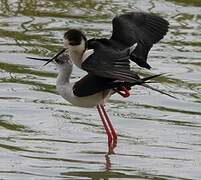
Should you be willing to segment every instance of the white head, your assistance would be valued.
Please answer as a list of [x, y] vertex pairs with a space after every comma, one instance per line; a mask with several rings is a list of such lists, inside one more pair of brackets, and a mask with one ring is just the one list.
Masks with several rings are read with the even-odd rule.
[[[73, 29], [71, 29], [64, 34], [64, 48], [59, 52], [52, 58], [48, 60], [45, 64], [46, 65], [54, 60], [55, 60], [56, 63], [58, 61], [57, 66], [61, 67], [60, 66], [61, 63], [65, 66], [61, 68], [63, 68], [69, 65], [67, 64], [71, 62], [72, 62], [79, 67], [82, 61], [82, 56], [86, 49], [86, 44], [87, 40], [85, 35], [79, 30]], [[68, 62], [68, 63], [66, 63], [62, 63], [64, 59], [68, 59]], [[67, 55], [66, 53], [65, 55], [64, 51], [68, 51]], [[62, 62], [59, 62], [60, 61]]]
[[79, 30], [75, 29], [71, 29], [65, 33], [64, 36], [64, 48], [69, 49], [71, 51], [75, 51], [77, 53], [83, 53], [85, 51], [86, 47], [86, 42], [87, 40], [85, 35]]

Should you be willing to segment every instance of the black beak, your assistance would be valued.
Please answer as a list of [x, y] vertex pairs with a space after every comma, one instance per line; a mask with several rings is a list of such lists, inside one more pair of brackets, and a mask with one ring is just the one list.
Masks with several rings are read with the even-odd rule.
[[46, 62], [52, 59], [53, 58], [49, 59], [51, 58], [39, 58], [31, 57], [27, 57], [25, 58], [36, 60], [42, 61], [46, 61]]
[[54, 57], [47, 61], [43, 66], [47, 65], [49, 63], [55, 59], [65, 51], [67, 49], [62, 49], [61, 51], [57, 53]]
[[62, 50], [58, 52], [55, 56], [50, 59], [46, 58], [38, 58], [32, 57], [28, 57], [26, 58], [37, 60], [46, 61], [46, 62], [43, 66], [47, 65], [48, 64], [54, 60], [58, 58], [57, 57], [63, 53], [66, 49], [62, 49]]

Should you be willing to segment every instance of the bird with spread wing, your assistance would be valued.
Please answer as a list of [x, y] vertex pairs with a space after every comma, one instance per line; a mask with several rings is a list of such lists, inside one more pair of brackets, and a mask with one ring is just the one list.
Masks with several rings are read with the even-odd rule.
[[[151, 68], [147, 61], [148, 54], [152, 46], [163, 38], [168, 31], [169, 23], [164, 19], [158, 16], [142, 12], [130, 12], [115, 17], [112, 21], [112, 34], [110, 38], [102, 38], [98, 39], [94, 38], [88, 40], [82, 31], [75, 29], [68, 30], [64, 35], [64, 48], [57, 54], [53, 58], [49, 59], [31, 58], [47, 61], [45, 65], [54, 60], [59, 68], [59, 74], [57, 80], [57, 89], [61, 96], [63, 97], [74, 105], [86, 107], [97, 106], [97, 108], [108, 136], [108, 143], [110, 151], [116, 145], [117, 139], [116, 133], [107, 115], [103, 105], [110, 96], [116, 92], [125, 97], [129, 96], [129, 91], [133, 85], [141, 85], [171, 97], [174, 96], [148, 85], [150, 79], [152, 79], [160, 75], [155, 75], [143, 78], [140, 78], [138, 74], [130, 69], [130, 61], [135, 62], [138, 66], [149, 69]], [[88, 73], [78, 81], [73, 83], [69, 82], [70, 75], [72, 70], [72, 64], [74, 64]]]

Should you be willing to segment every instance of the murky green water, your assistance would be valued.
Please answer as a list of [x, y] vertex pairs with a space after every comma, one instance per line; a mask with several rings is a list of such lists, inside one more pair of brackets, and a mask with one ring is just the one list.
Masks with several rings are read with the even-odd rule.
[[[196, 0], [105, 0], [101, 1], [95, 0], [68, 1], [56, 0], [44, 1], [40, 0], [0, 0], [0, 7], [0, 179], [109, 179], [201, 179], [201, 48], [201, 0]], [[141, 10], [160, 14], [170, 22], [170, 31], [162, 42], [153, 47], [148, 60], [153, 68], [152, 71], [144, 70], [138, 70], [143, 74], [148, 74], [168, 73], [159, 78], [160, 84], [155, 84], [155, 86], [177, 96], [177, 100], [164, 96], [141, 87], [137, 87], [132, 90], [132, 96], [125, 100], [117, 95], [113, 96], [107, 105], [108, 112], [119, 135], [118, 145], [115, 150], [116, 154], [105, 157], [107, 150], [107, 140], [98, 115], [95, 109], [89, 109], [74, 107], [57, 95], [55, 89], [56, 70], [53, 64], [41, 68], [42, 63], [26, 59], [25, 56], [51, 56], [61, 47], [63, 34], [68, 28], [82, 28], [89, 37], [109, 37], [111, 28], [111, 19], [116, 14], [133, 10]], [[75, 67], [72, 80], [76, 80], [84, 74]]]

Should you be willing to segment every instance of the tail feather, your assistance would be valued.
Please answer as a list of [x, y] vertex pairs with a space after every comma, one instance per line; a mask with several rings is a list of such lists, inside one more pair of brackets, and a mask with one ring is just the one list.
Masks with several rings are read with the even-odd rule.
[[[155, 91], [168, 96], [172, 98], [177, 99], [176, 97], [167, 93], [153, 87], [147, 84], [140, 84], [143, 86], [147, 88]], [[145, 81], [145, 83], [146, 83], [146, 82]]]
[[160, 76], [165, 74], [166, 73], [162, 73], [160, 74], [154, 75], [140, 79], [144, 82], [146, 82], [146, 81]]
[[159, 74], [143, 78], [136, 81], [135, 84], [132, 85], [140, 85], [152, 90], [168, 96], [172, 98], [177, 99], [176, 97], [167, 93], [162, 91], [162, 90], [157, 89], [147, 84], [148, 83], [153, 83], [153, 81], [147, 81], [149, 80], [160, 76], [164, 74], [165, 73]]

